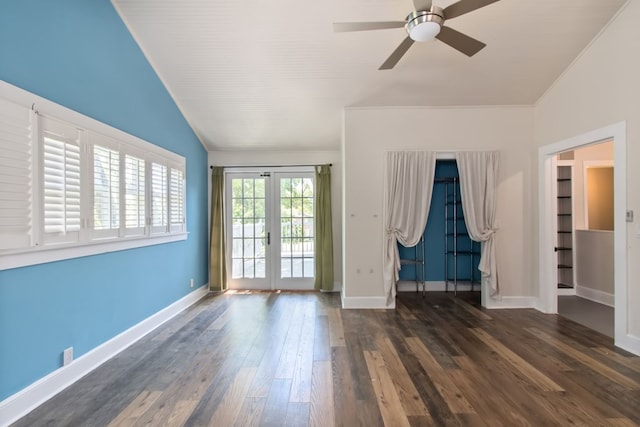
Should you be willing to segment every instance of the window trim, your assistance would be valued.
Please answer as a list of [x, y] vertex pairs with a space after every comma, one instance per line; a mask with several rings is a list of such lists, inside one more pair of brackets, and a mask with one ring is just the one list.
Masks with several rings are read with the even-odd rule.
[[[0, 98], [31, 111], [34, 118], [31, 135], [31, 156], [32, 172], [30, 177], [32, 226], [28, 233], [32, 245], [0, 250], [0, 271], [9, 269], [74, 258], [179, 241], [187, 239], [186, 162], [184, 157], [129, 134], [0, 80]], [[82, 214], [80, 240], [75, 242], [56, 242], [46, 238], [44, 231], [43, 176], [42, 150], [43, 138], [41, 120], [46, 118], [72, 126], [80, 130], [81, 168], [81, 204]], [[114, 236], [99, 236], [93, 228], [93, 178], [88, 176], [93, 174], [93, 145], [118, 150], [120, 159], [120, 204], [124, 195], [124, 160], [127, 154], [145, 161], [145, 224], [141, 233], [128, 234], [122, 205], [120, 209], [120, 227]], [[180, 230], [172, 230], [169, 225], [162, 233], [151, 233], [149, 218], [151, 212], [149, 178], [151, 162], [162, 163], [169, 171], [172, 167], [182, 172], [182, 210], [185, 221]], [[167, 219], [172, 214], [167, 210]]]

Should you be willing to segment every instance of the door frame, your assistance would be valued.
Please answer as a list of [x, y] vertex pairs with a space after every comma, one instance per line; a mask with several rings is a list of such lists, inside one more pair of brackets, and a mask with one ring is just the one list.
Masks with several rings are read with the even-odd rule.
[[538, 208], [539, 244], [539, 309], [546, 313], [557, 314], [557, 290], [556, 277], [557, 271], [553, 269], [555, 254], [553, 250], [554, 237], [557, 233], [557, 224], [553, 215], [555, 211], [554, 205], [557, 187], [553, 179], [554, 158], [558, 153], [606, 141], [613, 140], [614, 150], [614, 267], [615, 274], [614, 285], [614, 337], [615, 345], [638, 354], [640, 350], [640, 341], [629, 334], [628, 321], [627, 238], [626, 209], [627, 205], [626, 122], [623, 121], [554, 143], [539, 147], [538, 154]]
[[[224, 242], [227, 246], [225, 263], [227, 267], [227, 285], [229, 289], [245, 289], [241, 287], [230, 287], [232, 265], [232, 237], [229, 231], [229, 212], [231, 200], [230, 180], [233, 176], [250, 175], [263, 176], [267, 178], [265, 184], [265, 202], [266, 216], [265, 231], [270, 234], [271, 243], [266, 245], [266, 276], [262, 281], [262, 286], [246, 289], [267, 290], [312, 290], [315, 278], [282, 278], [278, 277], [280, 270], [281, 233], [280, 226], [280, 195], [278, 179], [284, 175], [304, 174], [306, 178], [312, 177], [314, 184], [314, 221], [315, 219], [315, 179], [313, 166], [252, 166], [250, 167], [230, 167], [224, 169], [225, 183], [225, 189], [224, 193], [225, 201], [225, 230], [227, 234]], [[257, 279], [234, 279], [242, 281], [251, 281]]]

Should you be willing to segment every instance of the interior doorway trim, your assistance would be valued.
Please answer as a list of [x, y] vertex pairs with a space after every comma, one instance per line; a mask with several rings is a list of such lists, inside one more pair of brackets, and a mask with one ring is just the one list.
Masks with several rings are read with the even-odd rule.
[[554, 156], [558, 153], [613, 139], [614, 144], [614, 269], [615, 273], [614, 286], [614, 335], [615, 345], [637, 354], [640, 353], [640, 339], [629, 334], [628, 317], [627, 242], [626, 208], [627, 204], [626, 142], [626, 122], [623, 121], [551, 144], [540, 147], [538, 154], [539, 256], [539, 309], [546, 313], [557, 313], [557, 288], [554, 267], [553, 234], [558, 226], [553, 220], [555, 187], [553, 168]]

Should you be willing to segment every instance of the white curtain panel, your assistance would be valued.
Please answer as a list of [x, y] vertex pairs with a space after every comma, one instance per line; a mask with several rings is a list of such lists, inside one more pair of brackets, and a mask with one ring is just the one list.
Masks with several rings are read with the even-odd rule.
[[491, 296], [495, 296], [499, 291], [497, 268], [495, 234], [497, 230], [496, 211], [499, 152], [457, 152], [456, 159], [460, 178], [461, 198], [466, 227], [471, 238], [475, 241], [482, 242], [481, 256], [478, 267], [482, 275], [483, 289], [489, 289]]
[[400, 261], [397, 243], [410, 247], [414, 246], [418, 243], [426, 225], [430, 206], [435, 172], [436, 156], [435, 152], [388, 152], [386, 157], [385, 174], [384, 210], [385, 240], [383, 270], [384, 289], [388, 306], [392, 303], [395, 297], [396, 291], [395, 285], [399, 277]]

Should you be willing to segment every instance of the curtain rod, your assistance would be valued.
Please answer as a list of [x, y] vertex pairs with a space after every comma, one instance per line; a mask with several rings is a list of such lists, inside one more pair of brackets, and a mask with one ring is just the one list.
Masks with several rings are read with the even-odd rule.
[[[232, 166], [222, 166], [220, 167], [229, 168], [257, 168], [255, 169], [264, 168], [273, 168], [294, 167], [307, 167], [322, 166], [321, 164], [319, 165], [310, 165], [308, 164], [304, 165], [300, 164], [296, 164], [294, 165], [254, 165]], [[209, 169], [213, 169], [213, 164]], [[332, 163], [327, 164], [331, 167]]]

